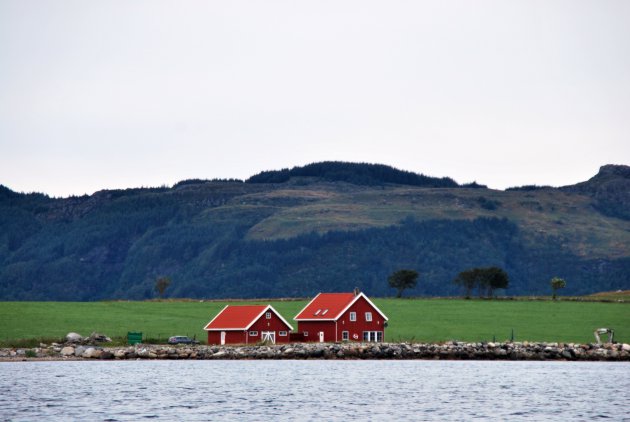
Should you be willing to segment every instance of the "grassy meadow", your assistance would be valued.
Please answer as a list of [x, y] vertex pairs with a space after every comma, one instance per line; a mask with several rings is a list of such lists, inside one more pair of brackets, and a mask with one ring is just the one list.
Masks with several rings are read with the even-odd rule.
[[[581, 342], [594, 342], [593, 330], [600, 327], [614, 328], [616, 341], [630, 343], [630, 303], [577, 302], [573, 301], [504, 300], [412, 299], [375, 298], [374, 302], [390, 319], [385, 335], [386, 341], [440, 342], [449, 340], [472, 341], [509, 340], [513, 329], [515, 341]], [[128, 331], [141, 331], [147, 339], [165, 339], [172, 335], [187, 335], [205, 341], [204, 325], [227, 304], [240, 304], [270, 303], [297, 329], [297, 325], [292, 319], [308, 301], [304, 300], [273, 301], [250, 301], [245, 302], [155, 301], [51, 302], [0, 302], [0, 344], [6, 345], [21, 339], [45, 339], [60, 338], [72, 330], [86, 336], [95, 330], [111, 337], [124, 337]]]

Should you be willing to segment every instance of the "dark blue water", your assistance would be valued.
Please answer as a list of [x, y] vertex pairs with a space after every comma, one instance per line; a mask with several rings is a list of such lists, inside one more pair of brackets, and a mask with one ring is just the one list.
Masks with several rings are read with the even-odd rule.
[[120, 421], [149, 419], [164, 420], [233, 420], [242, 421], [285, 420], [325, 421], [336, 420], [469, 420], [473, 419], [516, 420], [590, 420], [595, 419], [630, 420], [630, 363], [403, 361], [285, 361], [212, 361], [30, 362], [0, 363], [0, 420], [87, 420]]

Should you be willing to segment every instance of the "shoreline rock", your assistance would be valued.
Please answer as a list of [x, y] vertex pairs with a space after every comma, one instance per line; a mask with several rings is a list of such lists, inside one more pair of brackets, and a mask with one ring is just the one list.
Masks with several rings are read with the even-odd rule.
[[304, 360], [312, 359], [341, 360], [489, 360], [532, 361], [630, 361], [630, 344], [603, 344], [543, 343], [523, 342], [507, 343], [471, 343], [454, 341], [440, 344], [416, 343], [296, 343], [277, 345], [224, 346], [210, 345], [191, 346], [187, 345], [154, 345], [140, 344], [133, 346], [113, 347], [70, 345], [64, 347], [52, 346], [46, 348], [20, 349], [0, 349], [0, 361], [69, 360], [128, 360], [132, 359], [155, 360], [276, 360], [281, 359]]

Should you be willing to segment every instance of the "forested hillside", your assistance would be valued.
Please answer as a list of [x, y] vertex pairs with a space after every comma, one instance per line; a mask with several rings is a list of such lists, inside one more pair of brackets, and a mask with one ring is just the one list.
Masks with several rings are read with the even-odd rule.
[[258, 174], [247, 180], [187, 180], [168, 188], [101, 191], [89, 196], [55, 199], [42, 194], [21, 194], [0, 185], [0, 300], [93, 300], [117, 298], [140, 299], [155, 297], [155, 283], [158, 277], [171, 278], [164, 296], [201, 298], [310, 296], [319, 291], [341, 291], [359, 287], [370, 295], [383, 296], [395, 293], [387, 285], [387, 275], [401, 267], [419, 270], [420, 280], [412, 295], [451, 295], [460, 293], [452, 281], [459, 272], [479, 265], [504, 267], [511, 279], [507, 294], [548, 294], [550, 278], [558, 276], [568, 280], [564, 295], [630, 288], [630, 168], [626, 166], [605, 166], [589, 181], [561, 188], [528, 186], [498, 192], [477, 184], [459, 185], [450, 178], [434, 178], [381, 165], [329, 162]]

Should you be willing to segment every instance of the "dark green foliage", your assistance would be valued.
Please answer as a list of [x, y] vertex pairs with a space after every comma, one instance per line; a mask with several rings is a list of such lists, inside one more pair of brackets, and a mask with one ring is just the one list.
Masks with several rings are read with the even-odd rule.
[[[493, 218], [474, 218], [481, 202], [475, 202], [482, 192], [487, 201], [494, 201], [491, 192], [458, 190], [445, 192], [446, 203], [463, 204], [471, 219], [450, 219], [449, 208], [437, 218], [418, 221], [410, 217], [391, 225], [348, 231], [328, 231], [323, 234], [308, 233], [277, 240], [252, 240], [251, 234], [260, 223], [296, 206], [310, 204], [310, 193], [320, 194], [322, 189], [299, 188], [300, 196], [288, 195], [284, 185], [256, 183], [197, 181], [168, 188], [151, 188], [99, 191], [95, 195], [57, 199], [40, 194], [20, 194], [0, 185], [0, 300], [97, 300], [109, 298], [147, 299], [155, 296], [155, 280], [166, 273], [174, 281], [168, 288], [168, 296], [202, 298], [311, 296], [321, 291], [351, 291], [356, 285], [370, 295], [385, 296], [391, 292], [384, 281], [395, 269], [422, 268], [422, 283], [408, 290], [413, 295], [455, 295], [460, 289], [450, 281], [465, 268], [498, 267], [510, 274], [510, 294], [548, 294], [550, 278], [559, 273], [571, 281], [566, 293], [572, 295], [629, 288], [630, 258], [578, 256], [568, 248], [562, 236], [541, 235], [532, 241], [517, 219]], [[352, 179], [342, 166], [329, 166], [321, 166], [298, 171], [297, 177]], [[385, 182], [389, 176], [379, 176], [380, 167], [357, 166], [356, 180]], [[330, 183], [330, 197], [349, 189], [348, 184]], [[562, 233], [568, 233], [573, 226], [570, 219], [563, 217]], [[376, 190], [362, 186], [350, 188], [363, 192]], [[392, 169], [382, 165], [385, 175]], [[509, 207], [506, 202], [496, 214]], [[614, 183], [609, 177], [605, 184]]]
[[542, 186], [534, 185], [523, 185], [525, 186], [514, 187], [510, 187], [505, 190], [508, 191], [528, 191], [547, 190], [552, 190], [556, 188], [554, 188], [546, 185]]
[[556, 294], [557, 290], [562, 289], [566, 287], [566, 282], [563, 278], [555, 277], [551, 279], [550, 284], [552, 288], [552, 299], [555, 300], [556, 298]]
[[410, 289], [415, 288], [417, 284], [417, 280], [419, 275], [417, 271], [413, 270], [406, 269], [402, 269], [394, 272], [388, 278], [388, 283], [391, 288], [395, 288], [397, 291], [397, 298], [400, 298], [402, 296], [402, 292], [406, 289]]
[[469, 183], [461, 185], [461, 187], [465, 188], [478, 189], [487, 189], [487, 185], [479, 184], [475, 181], [471, 182], [473, 183]]
[[331, 161], [310, 164], [302, 167], [295, 167], [291, 169], [284, 169], [277, 171], [265, 171], [251, 177], [245, 182], [250, 183], [283, 183], [288, 181], [293, 177], [306, 177], [315, 178], [327, 181], [341, 181], [361, 185], [378, 185], [386, 183], [428, 187], [458, 187], [457, 183], [449, 178], [435, 178], [407, 171], [399, 170], [389, 166], [377, 164], [340, 162]]
[[469, 300], [472, 289], [477, 288], [479, 289], [480, 296], [485, 295], [488, 297], [493, 297], [495, 289], [507, 289], [509, 282], [509, 278], [506, 272], [501, 268], [493, 266], [494, 267], [480, 268], [475, 268], [460, 272], [453, 282], [465, 289], [465, 297]]
[[495, 210], [501, 205], [501, 201], [491, 200], [486, 198], [482, 196], [481, 196], [477, 198], [477, 201], [482, 208], [489, 210]]
[[155, 284], [155, 289], [158, 294], [159, 298], [163, 298], [166, 289], [170, 286], [172, 280], [168, 277], [163, 277], [165, 276], [161, 277], [158, 277]]

